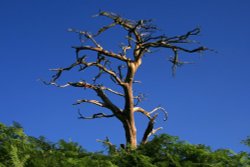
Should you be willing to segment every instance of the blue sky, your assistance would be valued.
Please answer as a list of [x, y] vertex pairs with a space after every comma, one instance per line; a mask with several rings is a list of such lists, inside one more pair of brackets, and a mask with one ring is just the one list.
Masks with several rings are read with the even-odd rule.
[[[183, 139], [195, 144], [200, 143], [208, 145], [215, 149], [222, 148], [230, 148], [236, 151], [248, 149], [239, 142], [250, 134], [250, 74], [249, 57], [250, 49], [249, 43], [250, 31], [250, 12], [249, 8], [250, 4], [248, 0], [215, 1], [183, 0], [156, 0], [152, 1], [134, 0], [120, 1], [116, 0], [76, 0], [72, 1], [64, 0], [27, 0], [23, 1], [15, 0], [0, 1], [0, 60], [1, 64], [0, 69], [1, 80], [0, 85], [0, 122], [10, 125], [14, 120], [22, 124], [28, 134], [34, 136], [44, 135], [50, 140], [55, 141], [62, 138], [67, 140], [71, 139], [78, 142], [85, 148], [91, 151], [101, 150], [102, 146], [95, 139], [104, 139], [107, 135], [114, 144], [124, 143], [124, 136], [121, 124], [116, 119], [82, 120], [77, 119], [77, 108], [89, 115], [95, 109], [91, 106], [71, 106], [79, 98], [88, 97], [93, 95], [76, 89], [60, 89], [43, 85], [37, 78], [49, 79], [52, 73], [47, 69], [69, 65], [74, 59], [74, 51], [70, 46], [79, 44], [77, 36], [66, 31], [71, 27], [86, 30], [94, 31], [104, 23], [108, 21], [102, 18], [92, 18], [100, 9], [114, 12], [131, 19], [154, 19], [154, 23], [166, 34], [182, 34], [198, 26], [202, 27], [202, 33], [197, 39], [204, 45], [216, 50], [219, 53], [209, 52], [202, 55], [183, 55], [183, 59], [196, 62], [179, 68], [175, 79], [171, 75], [171, 65], [167, 60], [171, 55], [165, 50], [145, 57], [142, 68], [138, 72], [137, 77], [144, 83], [137, 89], [147, 94], [147, 100], [141, 105], [149, 110], [159, 105], [166, 108], [170, 117], [166, 123], [159, 119], [156, 125], [165, 127], [160, 133], [167, 133], [178, 136]], [[99, 40], [109, 46], [119, 44], [116, 40], [119, 33], [114, 31], [112, 35]], [[141, 129], [147, 124], [144, 119], [138, 115], [137, 122], [139, 137], [142, 133]]]

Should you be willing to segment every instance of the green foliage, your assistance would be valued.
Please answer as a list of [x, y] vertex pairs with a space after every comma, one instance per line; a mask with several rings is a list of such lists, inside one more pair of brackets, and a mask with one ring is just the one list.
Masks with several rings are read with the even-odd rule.
[[14, 122], [12, 127], [7, 127], [4, 125], [0, 123], [0, 161], [2, 166], [4, 166], [23, 167], [30, 156], [29, 155], [30, 146], [26, 143], [28, 143], [28, 138], [24, 133], [22, 128], [19, 123]]
[[29, 158], [30, 157], [29, 155], [25, 155], [22, 157], [21, 158], [18, 154], [18, 148], [16, 146], [12, 145], [11, 144], [10, 154], [9, 152], [11, 160], [13, 166], [16, 167], [24, 167], [25, 163]]
[[[250, 154], [245, 152], [236, 153], [227, 149], [221, 149], [213, 151], [208, 147], [204, 145], [194, 145], [178, 139], [180, 138], [164, 134], [154, 137], [152, 140], [145, 144], [140, 146], [135, 150], [120, 148], [119, 150], [115, 147], [109, 147], [109, 155], [98, 153], [92, 153], [88, 152], [75, 142], [67, 142], [64, 140], [60, 140], [56, 143], [48, 142], [45, 137], [41, 137], [37, 138], [28, 136], [23, 132], [23, 128], [18, 123], [14, 123], [13, 126], [8, 127], [0, 123], [0, 167], [79, 167], [147, 167], [250, 167]], [[249, 141], [249, 137], [248, 137], [245, 144]]]
[[120, 152], [112, 157], [113, 159], [114, 164], [118, 165], [120, 167], [126, 167], [130, 166], [137, 167], [157, 167], [151, 163], [151, 158], [142, 154], [141, 154], [136, 150], [127, 151], [125, 150], [120, 150]]
[[183, 167], [184, 166], [191, 167], [195, 166], [206, 167], [206, 166], [223, 167], [250, 166], [250, 155], [244, 152], [237, 154], [230, 150], [226, 149], [221, 149], [213, 151], [208, 147], [204, 145], [193, 145], [183, 141], [179, 140], [178, 137], [174, 137], [166, 134], [162, 134], [164, 135], [157, 136], [151, 141], [144, 145], [139, 148], [142, 154], [152, 158], [152, 163], [156, 165], [161, 167], [166, 166]]

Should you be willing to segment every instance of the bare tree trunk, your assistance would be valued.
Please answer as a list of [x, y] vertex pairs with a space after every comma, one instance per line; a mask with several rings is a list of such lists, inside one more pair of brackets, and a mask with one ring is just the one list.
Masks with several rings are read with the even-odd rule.
[[[200, 45], [192, 49], [182, 47], [181, 44], [190, 43], [198, 43], [193, 40], [188, 39], [192, 36], [198, 35], [200, 33], [200, 29], [196, 28], [182, 35], [174, 36], [170, 37], [165, 35], [155, 36], [154, 32], [158, 29], [155, 26], [151, 24], [151, 20], [144, 20], [132, 21], [121, 17], [113, 13], [102, 11], [97, 15], [107, 17], [113, 20], [111, 24], [104, 26], [97, 31], [96, 35], [87, 31], [82, 31], [71, 29], [68, 30], [79, 34], [82, 43], [80, 46], [73, 46], [76, 52], [76, 61], [68, 67], [52, 69], [51, 70], [57, 72], [52, 77], [51, 82], [43, 82], [46, 84], [53, 85], [62, 88], [68, 87], [69, 86], [93, 90], [100, 99], [79, 99], [75, 104], [87, 103], [110, 110], [113, 114], [108, 114], [101, 112], [94, 113], [92, 116], [86, 117], [79, 112], [79, 119], [86, 119], [109, 118], [116, 117], [123, 125], [125, 133], [127, 146], [134, 150], [137, 146], [137, 132], [135, 124], [134, 113], [139, 112], [149, 119], [148, 125], [144, 133], [141, 143], [146, 143], [150, 135], [155, 133], [162, 128], [161, 127], [154, 129], [155, 120], [158, 115], [157, 111], [162, 111], [165, 115], [164, 121], [167, 119], [167, 113], [163, 107], [156, 107], [151, 111], [147, 111], [141, 107], [137, 106], [141, 99], [140, 95], [134, 95], [133, 90], [133, 85], [135, 83], [135, 75], [142, 62], [143, 57], [147, 53], [152, 53], [150, 49], [161, 48], [169, 49], [173, 52], [173, 56], [169, 60], [172, 64], [172, 71], [175, 75], [176, 68], [184, 64], [190, 64], [187, 62], [183, 62], [179, 60], [179, 52], [194, 53], [199, 53], [209, 49]], [[105, 49], [96, 39], [100, 34], [118, 25], [121, 26], [127, 33], [127, 42], [121, 47], [121, 51], [117, 53]], [[82, 80], [75, 82], [68, 82], [63, 85], [57, 83], [57, 81], [65, 71], [70, 71], [76, 67], [80, 67], [79, 71], [83, 71], [88, 68], [97, 68], [98, 73], [92, 80], [92, 82], [86, 82]], [[106, 74], [117, 86], [123, 89], [123, 92], [116, 91], [115, 89], [106, 86], [102, 82], [98, 82], [103, 74]], [[109, 95], [110, 93], [123, 98], [125, 107], [121, 108], [112, 101]], [[86, 55], [80, 56], [80, 53], [85, 51], [90, 51], [96, 53], [96, 58], [93, 62], [89, 60]], [[121, 63], [117, 65], [117, 69], [111, 68], [110, 63]], [[127, 56], [127, 51], [131, 49], [133, 56]], [[92, 45], [82, 44], [87, 41], [89, 41]], [[124, 66], [127, 70], [126, 72], [121, 69]]]
[[123, 122], [123, 126], [125, 130], [126, 142], [127, 146], [131, 147], [133, 149], [137, 147], [137, 137], [136, 133], [137, 134], [135, 125], [134, 118], [131, 120], [125, 120], [125, 122]]

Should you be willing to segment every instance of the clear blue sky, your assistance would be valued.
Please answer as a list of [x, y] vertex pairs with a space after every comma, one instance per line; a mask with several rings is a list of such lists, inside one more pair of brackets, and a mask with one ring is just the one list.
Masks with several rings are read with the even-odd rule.
[[[68, 65], [74, 58], [74, 51], [70, 46], [78, 44], [77, 35], [65, 31], [70, 27], [86, 30], [95, 30], [103, 23], [108, 21], [98, 18], [91, 18], [99, 9], [116, 12], [127, 18], [136, 19], [142, 19], [153, 18], [155, 24], [159, 26], [162, 32], [169, 34], [181, 34], [197, 26], [202, 28], [201, 36], [197, 38], [202, 44], [218, 51], [218, 53], [208, 52], [203, 55], [183, 55], [184, 60], [192, 60], [196, 63], [179, 68], [175, 79], [171, 75], [171, 66], [167, 59], [169, 55], [165, 51], [147, 56], [143, 63], [142, 70], [138, 72], [138, 77], [143, 83], [141, 88], [147, 95], [147, 101], [141, 104], [149, 110], [159, 105], [165, 107], [169, 113], [169, 118], [167, 122], [158, 121], [157, 125], [165, 127], [160, 133], [167, 133], [178, 136], [192, 143], [202, 143], [211, 146], [215, 149], [222, 148], [230, 148], [236, 151], [248, 149], [239, 142], [250, 134], [250, 52], [249, 38], [250, 34], [250, 1], [246, 0], [212, 0], [208, 1], [192, 0], [156, 0], [152, 1], [136, 0], [119, 1], [111, 0], [28, 0], [22, 1], [18, 0], [0, 1], [0, 74], [1, 78], [0, 87], [0, 121], [8, 125], [15, 121], [21, 123], [25, 129], [27, 134], [35, 136], [44, 135], [50, 140], [55, 141], [62, 138], [67, 140], [71, 139], [80, 143], [85, 148], [91, 151], [99, 150], [103, 147], [95, 139], [103, 139], [108, 135], [112, 142], [118, 144], [124, 142], [124, 133], [121, 125], [116, 119], [77, 120], [77, 108], [89, 115], [94, 108], [90, 106], [71, 106], [79, 98], [90, 95], [77, 89], [60, 89], [43, 85], [37, 78], [49, 79], [52, 74], [47, 69]], [[147, 122], [139, 116], [137, 122], [139, 132], [141, 136], [140, 128]], [[120, 34], [114, 33], [109, 39], [107, 46]], [[105, 43], [104, 39], [100, 41]]]

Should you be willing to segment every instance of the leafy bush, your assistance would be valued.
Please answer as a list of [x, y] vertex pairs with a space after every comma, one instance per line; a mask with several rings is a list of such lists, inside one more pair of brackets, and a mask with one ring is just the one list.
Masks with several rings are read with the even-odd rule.
[[[99, 153], [94, 153], [88, 152], [75, 142], [67, 142], [63, 140], [60, 140], [56, 143], [48, 142], [45, 137], [41, 137], [37, 138], [28, 136], [24, 133], [23, 129], [20, 124], [14, 122], [13, 126], [8, 127], [0, 123], [0, 167], [79, 167], [156, 167], [235, 167], [246, 167], [250, 166], [250, 154], [245, 152], [236, 153], [227, 149], [221, 149], [213, 151], [209, 147], [200, 144], [196, 145], [190, 144], [176, 137], [165, 134], [157, 136], [147, 143], [139, 146], [136, 150], [125, 148], [116, 149], [116, 147], [110, 147], [109, 154], [107, 155]], [[247, 145], [248, 138], [244, 141]]]

